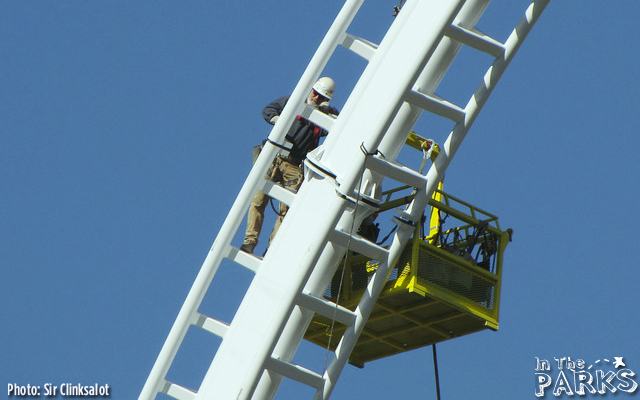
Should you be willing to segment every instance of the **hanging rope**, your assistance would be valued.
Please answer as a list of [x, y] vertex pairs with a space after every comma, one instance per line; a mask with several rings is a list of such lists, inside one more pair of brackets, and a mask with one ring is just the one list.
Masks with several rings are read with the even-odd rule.
[[269, 198], [269, 202], [272, 209], [277, 216], [284, 216], [284, 214], [281, 214], [279, 210], [276, 210], [274, 203], [272, 198]]
[[435, 342], [432, 346], [433, 354], [434, 365], [435, 377], [436, 388], [437, 400], [441, 400], [440, 392], [439, 377], [438, 365], [437, 358], [436, 345]]
[[380, 241], [375, 244], [381, 245], [384, 244], [389, 237], [397, 230], [398, 225], [395, 225], [387, 235]]
[[[354, 231], [360, 197], [357, 195], [355, 204], [354, 215], [351, 222], [350, 233], [345, 254], [337, 292], [336, 297], [334, 311], [331, 322], [323, 367], [323, 373], [327, 370], [327, 366], [330, 350], [331, 343], [335, 326], [337, 311], [339, 305], [340, 297], [342, 290], [345, 274], [347, 267], [347, 262], [351, 240]], [[363, 170], [358, 183], [358, 193], [360, 193], [365, 170]], [[369, 154], [362, 143], [361, 149], [365, 155], [373, 155], [378, 153], [382, 154], [378, 151]]]

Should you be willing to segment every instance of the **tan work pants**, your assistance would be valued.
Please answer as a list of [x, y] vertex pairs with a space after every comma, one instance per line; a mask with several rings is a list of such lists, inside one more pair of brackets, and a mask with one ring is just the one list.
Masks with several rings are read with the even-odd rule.
[[[278, 156], [274, 160], [265, 178], [280, 184], [286, 188], [297, 191], [302, 183], [303, 177], [302, 170], [302, 166], [290, 162]], [[257, 244], [264, 219], [264, 211], [270, 198], [261, 191], [258, 191], [254, 197], [249, 208], [246, 231], [244, 241], [245, 244]], [[279, 203], [279, 214], [269, 239], [269, 243], [272, 241], [288, 209], [285, 204]]]

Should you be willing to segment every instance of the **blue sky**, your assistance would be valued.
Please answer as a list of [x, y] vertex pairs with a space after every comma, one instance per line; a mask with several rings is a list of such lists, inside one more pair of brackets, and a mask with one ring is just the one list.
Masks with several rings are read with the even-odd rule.
[[[0, 4], [0, 150], [2, 311], [0, 376], [6, 384], [110, 384], [113, 399], [136, 398], [205, 256], [251, 166], [251, 147], [266, 137], [270, 128], [259, 115], [263, 105], [292, 90], [342, 3], [287, 1], [275, 3], [136, 1], [23, 1]], [[637, 339], [640, 275], [637, 235], [639, 170], [637, 160], [638, 58], [636, 54], [640, 5], [636, 0], [553, 0], [498, 85], [447, 172], [446, 191], [500, 216], [501, 226], [516, 231], [505, 257], [499, 332], [480, 333], [438, 344], [442, 399], [534, 399], [535, 360], [568, 357], [588, 362], [623, 356], [627, 368], [640, 373], [640, 345]], [[436, 398], [430, 347], [368, 364], [364, 369], [345, 368], [332, 399]], [[478, 27], [504, 41], [528, 5], [528, 1], [494, 0]], [[354, 22], [351, 33], [379, 43], [391, 21], [394, 2], [368, 1]], [[365, 63], [340, 48], [325, 72], [338, 82], [334, 105], [341, 108]], [[441, 94], [465, 103], [485, 70], [476, 68], [477, 76], [465, 73], [444, 81]], [[205, 364], [211, 355], [188, 347], [180, 356], [178, 374], [195, 381], [189, 362]], [[447, 133], [420, 119], [416, 131], [441, 143]], [[284, 388], [288, 395], [296, 394], [296, 386]], [[309, 349], [309, 358], [318, 356], [316, 349]]]

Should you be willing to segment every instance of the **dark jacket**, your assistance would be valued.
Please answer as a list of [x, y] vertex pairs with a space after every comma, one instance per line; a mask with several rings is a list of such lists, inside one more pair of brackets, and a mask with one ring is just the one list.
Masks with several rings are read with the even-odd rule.
[[[297, 116], [287, 134], [286, 139], [292, 143], [292, 148], [289, 155], [292, 159], [302, 161], [308, 152], [316, 148], [319, 144], [320, 137], [326, 136], [328, 132], [304, 118]], [[274, 101], [265, 107], [262, 112], [264, 118], [268, 123], [275, 116], [281, 114], [290, 96], [284, 96]], [[327, 114], [331, 114], [338, 115], [339, 111], [335, 108], [330, 106], [319, 108], [319, 110]]]

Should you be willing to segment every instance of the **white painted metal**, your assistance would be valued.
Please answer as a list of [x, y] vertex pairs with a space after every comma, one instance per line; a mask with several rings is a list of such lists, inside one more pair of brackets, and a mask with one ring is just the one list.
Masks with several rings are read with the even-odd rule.
[[[441, 42], [416, 82], [414, 89], [433, 94], [444, 74], [460, 48], [460, 44], [450, 41], [445, 37]], [[387, 131], [379, 147], [380, 151], [391, 160], [395, 159], [404, 143], [408, 134], [423, 110], [408, 103], [403, 103], [393, 122]], [[302, 308], [298, 307], [294, 311], [273, 353], [274, 357], [286, 360], [292, 359], [313, 314]], [[332, 276], [334, 270], [340, 259], [343, 248], [335, 249], [331, 242], [317, 264], [305, 289], [310, 293], [320, 296], [326, 287], [327, 283], [327, 276]], [[463, 23], [467, 26], [474, 26], [490, 0], [467, 1], [461, 10], [455, 23]], [[256, 391], [255, 399], [269, 399], [273, 397], [282, 377], [272, 374], [267, 371], [263, 377]], [[362, 191], [374, 198], [382, 176], [378, 173], [367, 170], [363, 176]], [[333, 366], [331, 371], [332, 379], [327, 380], [323, 395], [328, 396], [337, 379], [338, 367], [343, 368], [344, 362]], [[321, 155], [313, 158], [316, 163], [320, 162]], [[347, 225], [351, 222], [347, 221], [343, 225]], [[367, 57], [370, 61], [372, 56]]]
[[[331, 179], [311, 174], [301, 187], [281, 227], [237, 312], [205, 378], [196, 398], [250, 399], [261, 375], [265, 364], [270, 357], [301, 291], [334, 229], [349, 231], [352, 224], [347, 220], [344, 228], [336, 224], [350, 203], [336, 194], [336, 190], [349, 197], [356, 198], [354, 193], [363, 172], [366, 157], [359, 146], [363, 141], [366, 148], [375, 150], [404, 100], [405, 93], [410, 89], [465, 1], [461, 0], [443, 3], [437, 0], [423, 0], [408, 3], [383, 40], [345, 105], [326, 142], [323, 160], [338, 177], [339, 186]], [[337, 351], [338, 358], [343, 366], [353, 345], [369, 315], [356, 316], [356, 323], [345, 333], [346, 345]], [[411, 225], [402, 223], [389, 253], [397, 258], [413, 230]], [[371, 310], [374, 296], [363, 299], [365, 310]], [[377, 288], [384, 284], [385, 275], [376, 280]], [[423, 192], [421, 207], [426, 206], [426, 198]], [[421, 46], [415, 46], [416, 38], [421, 38]], [[327, 284], [332, 274], [328, 274], [323, 278]], [[426, 187], [423, 177], [420, 187]], [[282, 261], [293, 260], [294, 265]]]
[[[443, 146], [443, 151], [438, 156], [427, 174], [426, 185], [423, 197], [416, 194], [416, 198], [408, 207], [405, 217], [412, 221], [416, 221], [423, 212], [431, 195], [441, 180], [453, 156], [458, 149], [471, 126], [500, 77], [550, 0], [539, 0], [531, 4], [527, 11], [525, 16], [514, 30], [505, 44], [505, 52], [502, 57], [498, 57], [485, 76], [483, 82], [474, 94], [465, 108], [465, 119], [456, 125]], [[384, 286], [391, 271], [410, 234], [410, 229], [401, 229], [405, 227], [401, 224], [390, 248], [391, 256], [389, 262], [381, 264], [369, 285], [367, 291], [356, 312], [361, 312], [364, 316], [354, 327], [353, 331], [347, 331], [336, 352], [336, 356], [325, 373], [325, 386], [323, 392], [319, 392], [313, 400], [321, 400], [328, 399], [349, 355], [353, 348], [376, 301]], [[474, 10], [474, 6], [484, 9], [488, 3], [483, 1], [471, 2], [468, 11]], [[477, 20], [481, 14], [470, 14], [462, 16]]]
[[[525, 17], [504, 45], [473, 29], [490, 0], [415, 0], [407, 3], [379, 46], [349, 35], [346, 30], [364, 0], [348, 0], [303, 75], [282, 115], [268, 138], [275, 143], [282, 143], [287, 129], [296, 114], [301, 114], [329, 129], [330, 134], [324, 145], [309, 156], [304, 183], [295, 197], [262, 179], [274, 156], [281, 150], [270, 142], [265, 147], [244, 184], [203, 265], [152, 370], [139, 399], [152, 399], [160, 391], [180, 399], [272, 399], [284, 375], [317, 389], [316, 400], [328, 399], [396, 260], [413, 231], [412, 223], [420, 218], [431, 194], [502, 73], [549, 0], [536, 0], [529, 8]], [[369, 64], [353, 91], [339, 117], [334, 121], [304, 106], [304, 99], [338, 43], [369, 59]], [[384, 175], [409, 182], [418, 190], [415, 199], [396, 221], [399, 227], [388, 250], [369, 244], [350, 235], [364, 217], [375, 209], [367, 199], [376, 200]], [[230, 243], [256, 190], [263, 190], [291, 205], [289, 212], [263, 261], [238, 251]], [[423, 176], [393, 162], [423, 108], [457, 122], [432, 168]], [[166, 381], [165, 376], [190, 324], [197, 326], [224, 338], [197, 393]], [[221, 260], [226, 257], [254, 271], [256, 275], [232, 322], [228, 324], [200, 314], [197, 310]], [[356, 311], [352, 312], [321, 298], [347, 246], [375, 256], [381, 264]], [[463, 109], [435, 96], [435, 90], [462, 43], [497, 57], [480, 86]], [[319, 373], [290, 363], [314, 312], [332, 315], [349, 326], [326, 370]], [[361, 147], [371, 152], [380, 151], [386, 158], [363, 154]]]
[[[268, 142], [262, 151], [239, 193], [208, 254], [169, 333], [139, 397], [139, 400], [153, 399], [165, 384], [165, 377], [190, 326], [196, 317], [197, 311], [216, 272], [223, 258], [233, 250], [229, 244], [244, 217], [254, 193], [265, 185], [263, 178], [279, 148]], [[270, 142], [283, 143], [287, 128], [302, 108], [305, 100], [313, 84], [324, 68], [334, 50], [345, 38], [346, 30], [362, 4], [363, 0], [347, 0], [335, 20], [306, 69], [291, 96], [288, 104], [269, 136]]]

